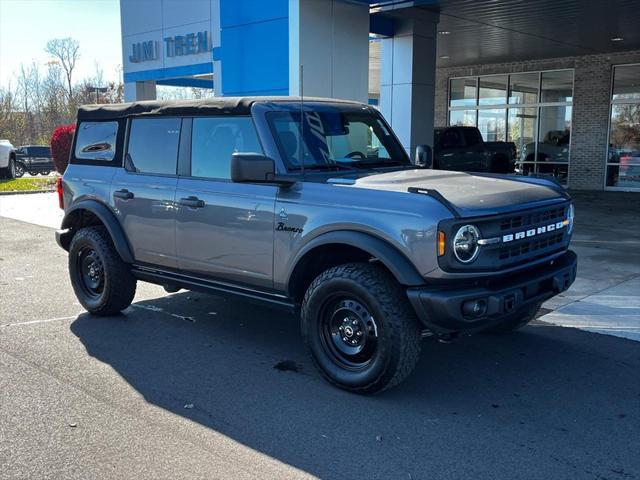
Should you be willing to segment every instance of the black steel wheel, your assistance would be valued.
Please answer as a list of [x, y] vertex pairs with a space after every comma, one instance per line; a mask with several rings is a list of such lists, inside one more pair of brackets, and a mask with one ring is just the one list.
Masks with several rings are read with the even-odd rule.
[[374, 318], [365, 306], [351, 294], [347, 292], [343, 292], [328, 298], [321, 313], [321, 320], [318, 324], [320, 330], [318, 333], [322, 340], [326, 353], [332, 357], [336, 363], [348, 369], [356, 370], [364, 368], [372, 361], [377, 349], [378, 331]]
[[328, 381], [341, 388], [357, 393], [375, 393], [398, 384], [410, 374], [419, 358], [421, 343], [421, 331], [419, 323], [403, 289], [386, 269], [376, 265], [365, 263], [351, 263], [330, 268], [317, 277], [308, 288], [303, 301], [301, 312], [301, 326], [302, 334], [315, 365]]
[[82, 247], [75, 258], [76, 262], [76, 270], [79, 276], [79, 285], [87, 296], [95, 298], [99, 297], [104, 290], [104, 266], [97, 252], [92, 247]]
[[133, 276], [128, 265], [124, 263], [116, 251], [106, 230], [100, 226], [81, 228], [74, 236], [71, 242], [69, 250], [69, 271], [72, 285], [79, 301], [86, 310], [95, 315], [112, 315], [118, 313], [128, 307], [132, 301], [136, 291], [136, 280]]

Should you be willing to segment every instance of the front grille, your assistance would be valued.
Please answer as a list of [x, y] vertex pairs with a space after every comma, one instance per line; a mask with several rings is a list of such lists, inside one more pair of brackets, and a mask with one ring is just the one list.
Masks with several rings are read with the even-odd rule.
[[538, 212], [524, 214], [520, 214], [502, 219], [500, 227], [501, 231], [516, 229], [522, 227], [524, 228], [534, 226], [555, 220], [563, 220], [565, 214], [566, 206], [548, 209]]
[[[482, 246], [476, 260], [469, 264], [463, 264], [457, 261], [450, 248], [446, 252], [444, 256], [439, 258], [440, 266], [446, 271], [464, 272], [469, 271], [479, 271], [496, 272], [522, 265], [551, 256], [568, 248], [570, 237], [564, 225], [559, 229], [555, 229], [556, 225], [562, 223], [566, 218], [569, 202], [565, 202], [551, 206], [532, 209], [510, 214], [487, 217], [449, 220], [441, 223], [439, 228], [445, 231], [447, 239], [452, 238], [460, 227], [467, 224], [472, 224], [476, 226], [484, 239], [497, 237], [501, 240], [497, 243]], [[515, 234], [535, 230], [535, 235], [518, 238]], [[554, 229], [550, 231], [539, 232], [540, 228], [549, 226], [554, 224]], [[505, 241], [505, 237], [511, 236], [511, 241]]]
[[561, 244], [565, 234], [555, 234], [547, 237], [530, 241], [524, 241], [509, 248], [504, 248], [499, 251], [499, 260], [504, 260], [518, 258], [524, 255], [527, 255], [555, 245]]

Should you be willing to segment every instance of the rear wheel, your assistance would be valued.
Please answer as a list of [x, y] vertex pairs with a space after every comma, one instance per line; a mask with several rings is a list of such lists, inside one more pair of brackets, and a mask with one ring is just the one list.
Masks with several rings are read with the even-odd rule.
[[136, 280], [133, 276], [128, 265], [124, 263], [115, 250], [106, 230], [102, 227], [88, 227], [79, 230], [73, 237], [69, 250], [69, 269], [72, 285], [79, 301], [86, 310], [95, 315], [112, 315], [120, 312], [130, 305], [134, 297], [136, 289]]
[[7, 178], [12, 179], [18, 178], [16, 176], [16, 163], [14, 158], [10, 158], [9, 161], [7, 169]]
[[50, 171], [45, 171], [47, 170], [40, 172], [43, 176], [45, 176], [49, 175]]
[[28, 173], [32, 176], [37, 176], [38, 174], [38, 172], [36, 171], [29, 171]]
[[301, 324], [303, 337], [315, 364], [325, 378], [338, 387], [357, 393], [374, 393], [396, 385], [409, 375], [418, 361], [421, 345], [421, 329], [404, 291], [391, 275], [381, 268], [370, 264], [352, 263], [328, 269], [314, 280], [306, 293], [302, 307]]

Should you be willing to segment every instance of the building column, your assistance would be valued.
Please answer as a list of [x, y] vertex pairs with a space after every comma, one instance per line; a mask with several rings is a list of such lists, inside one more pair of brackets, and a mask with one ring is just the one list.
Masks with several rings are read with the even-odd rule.
[[142, 82], [133, 82], [125, 83], [124, 88], [124, 93], [125, 101], [128, 102], [146, 100], [156, 100], [156, 85], [155, 81], [144, 81]]
[[362, 5], [335, 0], [289, 0], [289, 95], [300, 96], [300, 66], [303, 65], [303, 90], [304, 96], [328, 97], [359, 101], [364, 103], [368, 102], [369, 32], [369, 4]]
[[383, 114], [394, 130], [402, 144], [412, 158], [417, 145], [433, 146], [434, 128], [434, 107], [436, 68], [436, 53], [438, 13], [425, 12], [418, 18], [409, 19], [395, 18], [395, 32], [393, 37], [382, 39], [381, 52], [380, 107]]

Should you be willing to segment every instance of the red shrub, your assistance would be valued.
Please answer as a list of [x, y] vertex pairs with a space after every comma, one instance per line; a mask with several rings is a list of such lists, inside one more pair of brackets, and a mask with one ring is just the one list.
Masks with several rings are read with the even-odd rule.
[[53, 132], [50, 143], [53, 162], [57, 171], [62, 175], [66, 169], [68, 164], [75, 130], [75, 126], [74, 124], [58, 126]]

